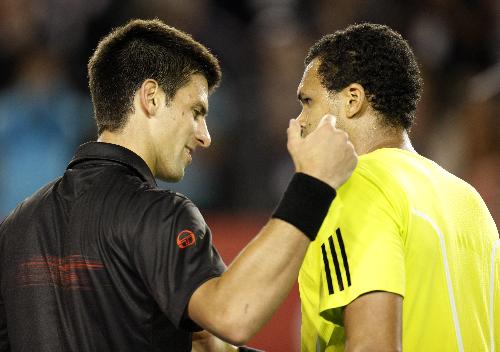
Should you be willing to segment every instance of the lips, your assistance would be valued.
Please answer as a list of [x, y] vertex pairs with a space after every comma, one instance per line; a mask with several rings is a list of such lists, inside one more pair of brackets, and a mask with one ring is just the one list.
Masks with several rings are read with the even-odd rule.
[[189, 162], [193, 159], [192, 158], [193, 149], [187, 146], [184, 148]]

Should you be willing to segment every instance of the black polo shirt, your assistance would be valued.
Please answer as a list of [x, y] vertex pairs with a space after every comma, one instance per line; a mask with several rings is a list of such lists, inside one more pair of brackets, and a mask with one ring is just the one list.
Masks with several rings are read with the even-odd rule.
[[191, 351], [191, 332], [197, 328], [186, 315], [187, 304], [194, 290], [209, 279], [218, 276], [226, 269], [212, 242], [210, 230], [196, 206], [186, 196], [157, 188], [153, 175], [143, 160], [128, 149], [112, 144], [92, 142], [81, 146], [62, 177], [44, 187], [20, 204], [0, 225], [0, 351], [84, 351], [93, 352], [116, 351]]

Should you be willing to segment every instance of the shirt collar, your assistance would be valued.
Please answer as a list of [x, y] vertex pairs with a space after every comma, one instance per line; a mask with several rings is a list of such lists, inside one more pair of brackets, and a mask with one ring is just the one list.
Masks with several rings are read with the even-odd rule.
[[77, 164], [92, 160], [106, 160], [123, 164], [132, 169], [145, 181], [152, 186], [157, 186], [154, 176], [144, 160], [138, 155], [126, 148], [118, 145], [101, 142], [89, 142], [80, 146], [67, 168], [71, 168]]

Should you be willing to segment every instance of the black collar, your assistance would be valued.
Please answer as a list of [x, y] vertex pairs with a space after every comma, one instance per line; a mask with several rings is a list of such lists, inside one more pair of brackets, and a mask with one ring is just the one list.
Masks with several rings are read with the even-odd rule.
[[156, 181], [151, 171], [144, 160], [139, 156], [130, 150], [121, 146], [113, 144], [101, 142], [88, 142], [79, 147], [75, 155], [69, 164], [67, 169], [71, 168], [77, 164], [92, 160], [106, 160], [123, 164], [132, 169], [146, 182], [150, 185], [156, 187]]

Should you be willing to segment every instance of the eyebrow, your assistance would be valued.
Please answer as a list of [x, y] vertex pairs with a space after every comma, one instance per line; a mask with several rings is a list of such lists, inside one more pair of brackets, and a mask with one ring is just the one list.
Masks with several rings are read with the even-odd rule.
[[205, 116], [207, 115], [208, 111], [207, 107], [205, 106], [206, 105], [200, 102], [196, 102], [198, 103], [195, 103], [194, 107], [199, 109], [201, 114]]

